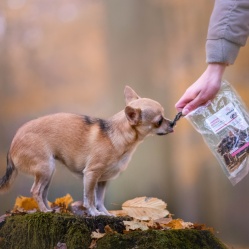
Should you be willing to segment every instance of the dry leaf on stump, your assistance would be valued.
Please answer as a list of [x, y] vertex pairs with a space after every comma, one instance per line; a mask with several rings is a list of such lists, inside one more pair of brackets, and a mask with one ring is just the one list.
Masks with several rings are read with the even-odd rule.
[[126, 232], [127, 231], [133, 230], [132, 231], [136, 230], [140, 230], [144, 231], [149, 229], [146, 223], [138, 220], [134, 220], [130, 221], [123, 221], [124, 224], [126, 228]]
[[[17, 210], [22, 210], [26, 211], [35, 210], [39, 210], [39, 208], [37, 203], [32, 197], [28, 197], [20, 196], [16, 198], [16, 199], [14, 207], [14, 211]], [[52, 208], [57, 207], [65, 207], [65, 209], [67, 209], [70, 203], [74, 201], [73, 200], [70, 194], [67, 194], [66, 196], [59, 198], [58, 198], [52, 203], [49, 202], [49, 204]]]
[[89, 248], [90, 249], [96, 248], [97, 244], [97, 240], [101, 239], [102, 238], [107, 234], [109, 234], [116, 233], [116, 232], [112, 230], [112, 228], [108, 225], [106, 225], [104, 229], [105, 231], [105, 233], [99, 233], [99, 232], [98, 228], [96, 233], [96, 231], [93, 231], [91, 234], [91, 238], [92, 240], [90, 245]]
[[70, 194], [67, 194], [67, 195], [56, 199], [50, 206], [51, 206], [51, 208], [55, 209], [56, 213], [57, 212], [65, 213], [68, 212], [69, 205], [73, 202], [73, 199]]
[[126, 211], [129, 216], [140, 220], [153, 220], [165, 217], [169, 214], [169, 212], [166, 208], [166, 203], [161, 200], [156, 198], [144, 197], [137, 197], [137, 198], [130, 200], [127, 201], [123, 203], [122, 208], [125, 212]]
[[181, 219], [176, 219], [171, 221], [167, 224], [165, 224], [166, 227], [170, 229], [186, 229], [193, 228], [193, 223], [189, 222], [185, 222]]
[[109, 213], [117, 217], [123, 217], [128, 215], [128, 213], [124, 210], [108, 210]]
[[91, 234], [91, 238], [94, 239], [99, 239], [105, 236], [107, 234], [105, 233], [100, 233], [97, 231], [98, 232], [93, 231]]
[[30, 210], [38, 210], [39, 208], [37, 203], [33, 198], [21, 196], [18, 196], [16, 199], [14, 207], [14, 209], [19, 210], [19, 209], [27, 211]]

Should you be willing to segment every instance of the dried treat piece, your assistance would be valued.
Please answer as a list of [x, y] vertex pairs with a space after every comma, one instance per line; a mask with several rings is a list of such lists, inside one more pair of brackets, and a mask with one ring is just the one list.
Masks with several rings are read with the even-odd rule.
[[182, 113], [183, 112], [179, 112], [175, 117], [174, 119], [170, 124], [171, 127], [173, 128], [176, 124], [177, 121], [183, 116]]
[[236, 129], [235, 130], [234, 132], [230, 131], [229, 132], [227, 136], [221, 140], [217, 147], [217, 151], [223, 158], [229, 172], [231, 172], [235, 171], [246, 157], [249, 150], [248, 136], [247, 131], [244, 131]]

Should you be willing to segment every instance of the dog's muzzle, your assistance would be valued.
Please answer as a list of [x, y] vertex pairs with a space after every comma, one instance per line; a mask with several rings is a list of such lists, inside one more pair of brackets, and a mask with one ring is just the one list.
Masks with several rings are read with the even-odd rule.
[[173, 127], [169, 126], [165, 132], [161, 132], [155, 133], [160, 136], [166, 135], [170, 133], [174, 132], [174, 131]]

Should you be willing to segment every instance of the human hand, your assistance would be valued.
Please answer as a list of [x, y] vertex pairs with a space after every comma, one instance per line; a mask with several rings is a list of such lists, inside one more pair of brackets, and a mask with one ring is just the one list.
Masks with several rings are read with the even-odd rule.
[[212, 64], [209, 64], [207, 68], [197, 81], [190, 86], [175, 105], [175, 106], [178, 111], [182, 111], [182, 115], [186, 115], [198, 107], [204, 104], [208, 101], [214, 98], [221, 86], [221, 83], [222, 77], [226, 67], [226, 64], [221, 64], [216, 63]]

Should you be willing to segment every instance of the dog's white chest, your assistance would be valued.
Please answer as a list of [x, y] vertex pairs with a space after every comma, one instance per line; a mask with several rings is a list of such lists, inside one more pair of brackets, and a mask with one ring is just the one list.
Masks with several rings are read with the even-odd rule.
[[128, 166], [128, 164], [131, 158], [131, 154], [129, 153], [125, 154], [124, 154], [121, 159], [122, 160], [119, 160], [116, 164], [115, 166], [114, 164], [114, 168], [118, 168], [116, 169], [119, 170], [119, 172], [123, 172]]
[[114, 179], [119, 176], [119, 174], [125, 170], [128, 166], [128, 164], [131, 158], [131, 154], [129, 153], [125, 153], [119, 160], [107, 166], [107, 170], [101, 177], [101, 181], [108, 181], [106, 180]]

